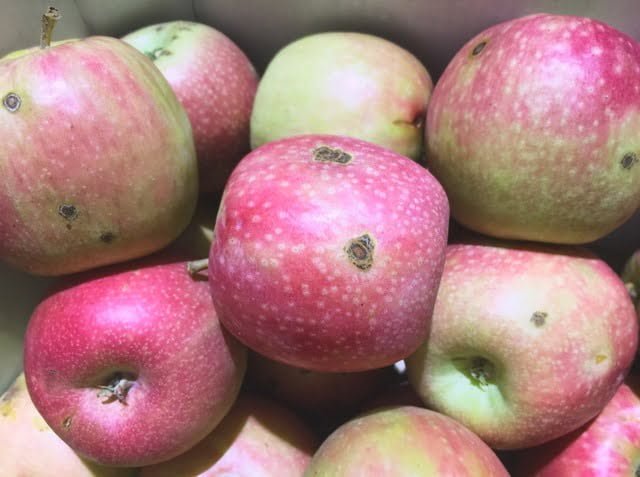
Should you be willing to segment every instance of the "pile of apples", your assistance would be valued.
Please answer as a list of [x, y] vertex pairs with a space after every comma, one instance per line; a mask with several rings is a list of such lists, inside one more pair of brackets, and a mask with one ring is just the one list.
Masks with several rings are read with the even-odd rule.
[[52, 31], [61, 14], [52, 7], [42, 17], [42, 44], [0, 58], [0, 259], [20, 271], [55, 278], [55, 284], [31, 314], [24, 342], [24, 372], [0, 399], [0, 476], [72, 476], [537, 476], [640, 475], [640, 386], [632, 369], [638, 346], [637, 287], [640, 283], [640, 254], [633, 254], [622, 273], [585, 246], [607, 236], [631, 219], [640, 205], [640, 43], [606, 24], [585, 17], [535, 14], [497, 24], [468, 39], [436, 82], [414, 54], [381, 37], [356, 32], [325, 32], [302, 37], [281, 49], [260, 76], [233, 40], [206, 24], [180, 21], [150, 25], [120, 38], [99, 36], [52, 42]]

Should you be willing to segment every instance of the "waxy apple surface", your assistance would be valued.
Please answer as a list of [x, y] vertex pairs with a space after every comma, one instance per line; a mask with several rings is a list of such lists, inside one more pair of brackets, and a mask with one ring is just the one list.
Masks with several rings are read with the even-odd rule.
[[220, 193], [232, 169], [249, 149], [249, 124], [255, 94], [258, 83], [258, 76], [250, 61], [241, 49], [229, 38], [221, 32], [205, 24], [183, 21], [174, 21], [147, 26], [126, 35], [122, 39], [150, 57], [168, 81], [187, 113], [192, 126], [198, 162], [201, 193]]
[[434, 309], [430, 334], [418, 351], [406, 359], [408, 379], [428, 407], [452, 416], [477, 434], [494, 449], [513, 449], [538, 445], [574, 430], [598, 414], [611, 398], [629, 370], [638, 345], [638, 323], [634, 308], [624, 283], [606, 263], [587, 251], [576, 247], [488, 241], [449, 245], [444, 269]]
[[304, 135], [272, 142], [254, 150], [239, 163], [227, 183], [217, 218], [209, 260], [209, 272], [213, 301], [221, 321], [227, 329], [248, 346], [268, 358], [298, 367], [318, 371], [361, 371], [391, 365], [417, 348], [427, 335], [432, 307], [442, 268], [448, 227], [448, 202], [441, 186], [428, 171], [413, 161], [377, 145], [352, 138], [323, 135]]
[[102, 464], [133, 467], [152, 464], [169, 459], [189, 449], [212, 430], [229, 410], [238, 394], [246, 366], [246, 349], [221, 328], [211, 301], [208, 282], [201, 276], [191, 277], [184, 262], [129, 264], [76, 276], [40, 303], [31, 317], [25, 337], [25, 374], [29, 392], [37, 409], [52, 429], [71, 447], [83, 456]]
[[255, 148], [267, 142], [300, 134], [330, 134], [351, 136], [375, 143], [416, 160], [422, 159], [424, 124], [427, 106], [433, 85], [429, 73], [416, 57], [406, 50], [387, 40], [373, 35], [351, 32], [325, 32], [300, 38], [281, 49], [270, 62], [260, 81], [251, 118], [251, 146]]
[[597, 20], [572, 16], [538, 14], [506, 21], [481, 32], [464, 45], [451, 61], [435, 86], [428, 108], [426, 134], [428, 167], [443, 185], [450, 199], [452, 217], [471, 229], [494, 237], [572, 244], [586, 243], [604, 236], [630, 218], [640, 205], [640, 89], [637, 84], [640, 71], [640, 45], [632, 38]]
[[390, 476], [405, 477], [428, 476], [483, 477], [505, 477], [509, 475], [495, 453], [481, 439], [459, 423], [446, 416], [424, 408], [409, 406], [393, 406], [373, 410], [344, 424], [337, 429], [322, 443], [305, 472], [304, 477], [367, 477]]
[[30, 273], [42, 275], [61, 275], [140, 257], [161, 249], [178, 236], [188, 223], [196, 205], [198, 181], [196, 159], [191, 128], [186, 114], [166, 80], [149, 59], [129, 45], [115, 38], [90, 37], [85, 39], [64, 41], [46, 48], [37, 48], [15, 52], [0, 60], [0, 140], [3, 152], [0, 159], [0, 257], [12, 265]]

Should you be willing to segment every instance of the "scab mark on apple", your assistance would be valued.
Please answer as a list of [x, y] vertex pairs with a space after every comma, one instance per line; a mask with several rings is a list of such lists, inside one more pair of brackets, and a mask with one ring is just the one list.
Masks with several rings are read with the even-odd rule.
[[68, 430], [70, 427], [72, 423], [72, 417], [70, 416], [68, 416], [63, 420], [62, 425], [65, 430]]
[[154, 50], [143, 53], [153, 61], [157, 60], [159, 57], [172, 55], [172, 52], [163, 47], [159, 47], [155, 49]]
[[375, 243], [372, 237], [368, 234], [364, 234], [362, 235], [350, 240], [345, 247], [345, 250], [351, 263], [361, 270], [365, 271], [371, 268], [373, 264], [373, 254], [375, 247]]
[[485, 48], [488, 42], [487, 40], [484, 40], [479, 43], [472, 49], [471, 56], [475, 57], [481, 54]]
[[540, 327], [544, 325], [546, 322], [546, 318], [548, 317], [548, 313], [543, 311], [535, 311], [532, 315], [530, 319], [530, 322], [534, 324], [536, 327]]
[[116, 237], [114, 233], [109, 231], [108, 231], [101, 233], [99, 238], [103, 243], [108, 244], [112, 243], [115, 239]]
[[61, 204], [58, 208], [58, 214], [62, 217], [67, 221], [66, 225], [67, 229], [71, 229], [71, 222], [76, 219], [78, 215], [78, 211], [77, 207], [72, 204]]
[[636, 153], [632, 152], [629, 152], [624, 155], [620, 161], [620, 163], [623, 169], [628, 170], [632, 168], [638, 161], [638, 158]]
[[332, 162], [340, 164], [347, 164], [352, 161], [353, 157], [352, 155], [338, 148], [333, 148], [329, 146], [319, 146], [313, 150], [313, 160], [320, 162]]
[[8, 111], [13, 113], [18, 111], [21, 105], [21, 99], [16, 93], [10, 92], [3, 97], [3, 105]]

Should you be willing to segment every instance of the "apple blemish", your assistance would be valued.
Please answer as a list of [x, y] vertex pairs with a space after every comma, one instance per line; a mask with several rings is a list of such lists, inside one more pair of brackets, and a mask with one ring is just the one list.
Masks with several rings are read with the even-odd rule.
[[368, 234], [364, 234], [349, 241], [345, 247], [345, 250], [352, 264], [358, 268], [365, 271], [371, 268], [373, 264], [373, 254], [375, 246], [373, 238]]
[[62, 425], [64, 429], [69, 429], [71, 425], [72, 421], [72, 417], [71, 416], [67, 416], [63, 421]]
[[328, 146], [319, 146], [313, 150], [313, 160], [321, 162], [332, 162], [340, 164], [346, 164], [352, 161], [353, 156], [342, 150], [338, 148], [332, 148]]
[[3, 97], [3, 105], [8, 111], [12, 113], [18, 111], [21, 105], [21, 99], [16, 93], [10, 92]]
[[471, 55], [473, 57], [480, 55], [485, 48], [488, 42], [489, 41], [485, 40], [476, 45], [472, 50]]
[[58, 214], [67, 220], [72, 221], [76, 219], [78, 215], [78, 210], [74, 205], [70, 204], [61, 204], [58, 208]]
[[116, 237], [114, 233], [109, 231], [101, 233], [101, 234], [99, 238], [103, 243], [108, 244], [112, 243], [115, 239]]
[[621, 165], [623, 169], [628, 170], [632, 168], [638, 161], [638, 158], [636, 153], [632, 152], [627, 152], [623, 157], [620, 162]]
[[532, 315], [530, 319], [530, 322], [534, 324], [536, 327], [540, 327], [544, 325], [548, 316], [548, 313], [541, 311], [537, 311], [532, 314]]

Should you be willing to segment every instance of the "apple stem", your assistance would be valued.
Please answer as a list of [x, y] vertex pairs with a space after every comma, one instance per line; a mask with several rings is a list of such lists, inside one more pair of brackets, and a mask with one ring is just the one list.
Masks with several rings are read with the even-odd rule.
[[52, 37], [52, 33], [56, 23], [61, 17], [61, 15], [58, 9], [52, 6], [49, 6], [46, 12], [42, 16], [42, 24], [40, 44], [40, 48], [43, 49], [50, 47]]
[[208, 268], [208, 258], [203, 259], [194, 260], [187, 263], [187, 270], [190, 275], [194, 275]]

